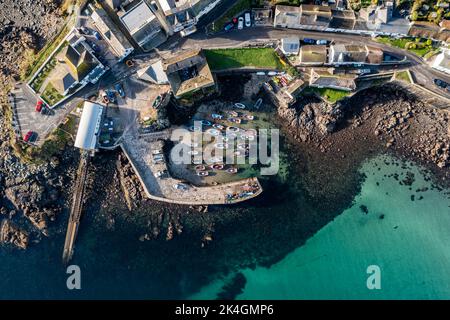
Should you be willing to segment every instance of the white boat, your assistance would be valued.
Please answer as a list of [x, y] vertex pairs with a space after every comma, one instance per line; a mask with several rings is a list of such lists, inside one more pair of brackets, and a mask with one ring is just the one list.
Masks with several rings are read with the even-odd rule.
[[245, 105], [241, 103], [235, 103], [234, 106], [239, 109], [245, 109]]
[[264, 76], [267, 74], [264, 72], [260, 72], [262, 71], [258, 72], [257, 71], [256, 75], [260, 76]]
[[230, 146], [226, 143], [216, 143], [215, 146], [216, 148], [221, 149], [226, 149]]
[[260, 109], [259, 108], [261, 105], [263, 101], [262, 98], [259, 98], [256, 102], [254, 106], [256, 109]]
[[220, 131], [216, 129], [210, 129], [206, 130], [206, 133], [212, 136], [216, 136], [220, 135]]
[[238, 132], [241, 130], [237, 127], [231, 126], [229, 127], [227, 127], [226, 131], [229, 132]]

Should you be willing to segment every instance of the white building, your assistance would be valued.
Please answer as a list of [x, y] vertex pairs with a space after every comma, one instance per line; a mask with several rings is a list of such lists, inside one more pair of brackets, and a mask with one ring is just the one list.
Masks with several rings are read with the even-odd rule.
[[155, 63], [151, 65], [138, 70], [137, 73], [139, 79], [157, 84], [169, 84], [169, 81], [166, 74], [163, 69], [162, 61], [160, 60]]
[[440, 71], [450, 74], [450, 49], [443, 49], [441, 53], [436, 57], [432, 67]]
[[103, 9], [97, 9], [91, 6], [93, 12], [91, 17], [97, 29], [103, 38], [108, 44], [111, 48], [115, 54], [119, 62], [122, 61], [130, 54], [134, 51], [134, 48], [125, 36], [116, 26]]
[[295, 37], [292, 37], [288, 38], [282, 38], [281, 41], [280, 49], [284, 54], [288, 56], [291, 55], [298, 55], [300, 46], [300, 43], [299, 38]]
[[85, 101], [75, 141], [75, 147], [82, 149], [91, 151], [95, 151], [98, 139], [104, 106], [89, 101]]

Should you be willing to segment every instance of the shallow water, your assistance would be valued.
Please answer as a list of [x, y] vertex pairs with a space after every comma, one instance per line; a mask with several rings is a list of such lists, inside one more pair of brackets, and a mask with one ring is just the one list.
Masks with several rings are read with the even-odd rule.
[[[236, 299], [450, 299], [450, 207], [449, 190], [440, 191], [432, 188], [427, 178], [412, 164], [403, 167], [395, 160], [386, 156], [380, 156], [365, 163], [360, 170], [367, 176], [352, 206], [318, 232], [303, 245], [269, 268], [261, 267], [240, 270], [246, 278], [246, 284]], [[217, 279], [189, 298], [198, 299], [214, 299], [228, 280]], [[380, 266], [381, 276], [381, 290], [368, 290], [366, 283], [368, 276], [366, 268], [371, 265]], [[409, 186], [401, 181], [410, 176], [414, 175], [414, 182]], [[429, 187], [428, 191], [416, 192], [425, 187]]]

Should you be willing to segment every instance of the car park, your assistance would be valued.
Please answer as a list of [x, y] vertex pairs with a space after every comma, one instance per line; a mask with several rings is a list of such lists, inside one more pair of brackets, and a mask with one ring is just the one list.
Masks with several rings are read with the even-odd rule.
[[247, 12], [244, 14], [245, 20], [245, 25], [246, 27], [250, 27], [251, 25], [251, 16], [249, 12]]
[[244, 19], [243, 17], [239, 17], [238, 22], [237, 30], [238, 28], [238, 30], [242, 30], [244, 26]]

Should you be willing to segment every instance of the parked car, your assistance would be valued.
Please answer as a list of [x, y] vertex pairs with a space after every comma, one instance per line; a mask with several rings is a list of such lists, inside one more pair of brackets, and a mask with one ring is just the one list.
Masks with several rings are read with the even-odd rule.
[[314, 39], [308, 38], [304, 38], [303, 41], [304, 43], [309, 44], [315, 44], [316, 42], [316, 40]]
[[158, 11], [158, 6], [155, 1], [151, 1], [150, 5], [154, 11]]
[[234, 26], [235, 25], [231, 22], [229, 23], [224, 26], [224, 31], [230, 31]]
[[43, 107], [43, 102], [42, 100], [38, 100], [35, 106], [35, 111], [37, 112], [41, 112], [41, 111]]
[[180, 183], [176, 183], [178, 184], [174, 184], [173, 187], [174, 189], [179, 190], [185, 191], [189, 188], [188, 187], [186, 184]]
[[102, 95], [103, 102], [107, 104], [108, 103], [110, 102], [108, 95], [106, 92], [103, 92]]
[[246, 27], [250, 27], [251, 25], [251, 16], [249, 12], [246, 12], [244, 16], [245, 18], [245, 25]]
[[237, 30], [238, 28], [238, 30], [242, 30], [244, 26], [244, 19], [243, 17], [239, 17], [238, 22]]
[[121, 84], [119, 83], [118, 82], [115, 86], [116, 91], [118, 92], [119, 96], [123, 98], [125, 97], [125, 93]]
[[180, 35], [181, 37], [185, 37], [197, 31], [197, 28], [194, 26], [190, 26], [192, 27], [185, 28], [185, 29], [180, 31]]
[[90, 33], [89, 29], [87, 27], [81, 26], [83, 27], [79, 28], [79, 30], [82, 34], [89, 35]]
[[444, 89], [449, 87], [449, 84], [444, 81], [443, 81], [439, 79], [434, 79], [434, 83], [438, 86]]
[[371, 69], [359, 69], [358, 68], [357, 73], [361, 75], [366, 74], [370, 74], [372, 72]]
[[26, 142], [30, 142], [34, 135], [34, 132], [32, 131], [28, 131], [24, 137], [23, 140]]
[[108, 98], [110, 102], [115, 103], [116, 101], [116, 99], [115, 92], [111, 90], [108, 90], [106, 93]]
[[100, 34], [98, 33], [100, 32], [94, 31], [93, 34], [97, 40], [102, 40], [102, 38]]

